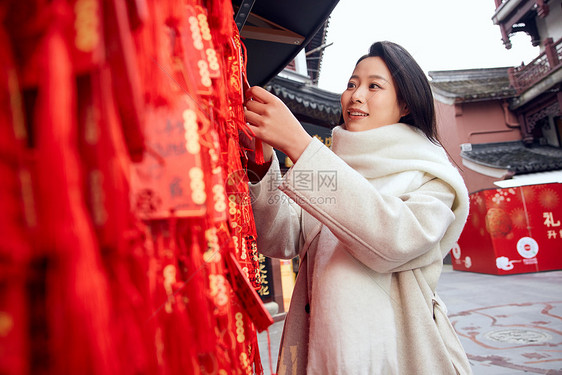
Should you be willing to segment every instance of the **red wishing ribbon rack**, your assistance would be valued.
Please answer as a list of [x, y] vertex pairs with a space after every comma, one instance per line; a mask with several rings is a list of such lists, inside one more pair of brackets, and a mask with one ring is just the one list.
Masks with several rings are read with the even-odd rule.
[[243, 113], [245, 57], [230, 1], [168, 0], [164, 1], [64, 0], [19, 2], [10, 0], [0, 4], [0, 202], [0, 374], [50, 373], [143, 374], [251, 374], [262, 372], [256, 333], [274, 323], [255, 292], [261, 287], [254, 221], [238, 137], [239, 131], [248, 132]]

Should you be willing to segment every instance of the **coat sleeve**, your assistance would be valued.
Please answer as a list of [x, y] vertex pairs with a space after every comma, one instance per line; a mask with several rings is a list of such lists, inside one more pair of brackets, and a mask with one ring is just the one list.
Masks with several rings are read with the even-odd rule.
[[302, 209], [278, 188], [281, 182], [281, 174], [275, 154], [270, 167], [261, 182], [254, 184], [250, 183], [249, 187], [257, 233], [257, 241], [258, 251], [269, 257], [285, 259], [291, 259], [299, 254], [301, 240], [301, 219]]
[[[455, 217], [451, 209], [455, 196], [454, 190], [446, 183], [436, 178], [430, 179], [416, 190], [399, 196], [381, 194], [370, 182], [347, 164], [319, 141], [313, 140], [294, 166], [287, 172], [280, 186], [283, 191], [303, 208], [329, 228], [338, 239], [353, 256], [368, 267], [378, 272], [391, 272], [419, 257], [423, 257], [426, 253], [439, 248], [439, 243]], [[306, 181], [312, 181], [311, 186], [306, 186]]]

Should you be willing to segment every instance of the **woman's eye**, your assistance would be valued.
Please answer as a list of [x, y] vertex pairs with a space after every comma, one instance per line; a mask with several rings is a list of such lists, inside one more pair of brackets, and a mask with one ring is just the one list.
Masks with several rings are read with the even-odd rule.
[[348, 82], [347, 87], [348, 89], [356, 87], [354, 86], [356, 85], [352, 82]]
[[379, 85], [375, 83], [371, 83], [369, 86], [370, 89], [377, 89], [381, 87]]

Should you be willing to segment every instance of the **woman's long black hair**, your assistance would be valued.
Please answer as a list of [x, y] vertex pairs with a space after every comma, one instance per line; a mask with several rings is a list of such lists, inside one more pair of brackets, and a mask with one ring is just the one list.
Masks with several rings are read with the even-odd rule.
[[387, 41], [382, 41], [372, 44], [367, 55], [362, 56], [357, 62], [357, 64], [364, 59], [370, 57], [380, 57], [385, 63], [390, 71], [396, 87], [398, 100], [401, 103], [405, 103], [409, 111], [407, 115], [401, 118], [400, 122], [419, 128], [432, 142], [439, 144], [435, 114], [435, 109], [431, 89], [427, 77], [421, 68], [411, 55], [402, 47], [395, 43]]

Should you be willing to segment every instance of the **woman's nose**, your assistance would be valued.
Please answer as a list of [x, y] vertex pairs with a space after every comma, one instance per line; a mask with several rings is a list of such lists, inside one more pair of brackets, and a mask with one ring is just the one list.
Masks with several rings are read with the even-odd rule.
[[351, 102], [354, 103], [363, 103], [363, 99], [360, 97], [355, 95], [351, 97]]
[[351, 98], [351, 102], [354, 103], [364, 103], [364, 96], [362, 91], [359, 87], [359, 89], [355, 90], [352, 95]]

